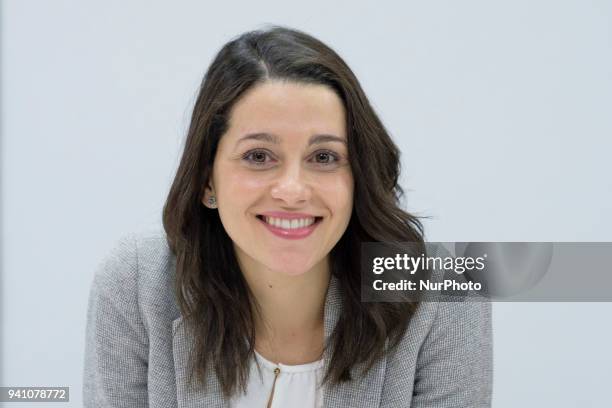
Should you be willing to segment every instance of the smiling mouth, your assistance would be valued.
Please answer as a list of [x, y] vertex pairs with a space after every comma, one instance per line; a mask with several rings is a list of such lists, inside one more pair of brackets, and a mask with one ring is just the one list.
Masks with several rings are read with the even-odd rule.
[[311, 218], [307, 218], [296, 220], [291, 220], [269, 217], [265, 217], [262, 215], [256, 215], [256, 219], [257, 218], [264, 223], [271, 226], [289, 231], [294, 230], [298, 230], [306, 228], [319, 223], [323, 220], [323, 217], [316, 216]]

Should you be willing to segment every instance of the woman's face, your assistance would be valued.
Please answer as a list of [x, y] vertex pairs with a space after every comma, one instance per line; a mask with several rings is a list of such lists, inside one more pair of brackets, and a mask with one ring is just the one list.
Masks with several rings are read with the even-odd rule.
[[353, 178], [348, 159], [345, 110], [341, 99], [328, 87], [321, 85], [308, 85], [284, 82], [266, 82], [250, 89], [236, 103], [230, 113], [228, 130], [221, 138], [215, 158], [211, 183], [202, 202], [206, 205], [211, 194], [215, 195], [222, 224], [233, 241], [241, 266], [264, 267], [273, 272], [294, 276], [302, 274], [327, 262], [327, 256], [343, 234], [350, 220], [353, 203]]

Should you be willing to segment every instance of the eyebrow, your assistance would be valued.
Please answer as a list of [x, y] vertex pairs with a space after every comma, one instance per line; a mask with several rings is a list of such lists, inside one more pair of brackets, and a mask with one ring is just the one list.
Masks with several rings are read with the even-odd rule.
[[[236, 146], [243, 141], [250, 140], [255, 140], [262, 141], [275, 144], [280, 144], [280, 138], [275, 135], [263, 132], [254, 133], [248, 134], [244, 136], [237, 141]], [[326, 134], [318, 134], [313, 136], [309, 139], [308, 146], [309, 146], [326, 142], [337, 142], [342, 143], [346, 145], [347, 141], [343, 138], [334, 135]]]

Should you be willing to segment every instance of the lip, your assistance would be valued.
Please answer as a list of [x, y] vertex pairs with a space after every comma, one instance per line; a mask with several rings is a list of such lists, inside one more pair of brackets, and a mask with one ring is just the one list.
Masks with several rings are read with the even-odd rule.
[[[285, 239], [290, 239], [292, 240], [305, 238], [314, 232], [314, 231], [322, 221], [322, 217], [315, 217], [315, 222], [312, 224], [306, 227], [288, 230], [276, 227], [267, 223], [261, 218], [258, 216], [255, 218], [265, 227], [271, 232], [275, 235]], [[293, 217], [294, 218], [300, 218], [313, 217], [306, 215], [301, 215], [301, 217]]]
[[313, 218], [318, 217], [312, 214], [300, 213], [290, 212], [272, 211], [268, 211], [270, 212], [265, 212], [258, 214], [263, 216], [272, 217], [286, 219], [292, 219], [309, 218]]

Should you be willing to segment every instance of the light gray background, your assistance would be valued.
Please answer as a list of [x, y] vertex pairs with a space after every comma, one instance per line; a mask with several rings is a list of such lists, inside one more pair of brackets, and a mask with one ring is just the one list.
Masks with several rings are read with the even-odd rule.
[[[610, 23], [612, 7], [609, 1], [442, 1], [358, 3], [354, 1], [264, 2], [162, 2], [140, 1], [11, 1], [2, 3], [2, 382], [6, 386], [71, 386], [71, 406], [80, 407], [86, 303], [95, 267], [120, 235], [159, 221], [161, 208], [176, 167], [198, 85], [215, 52], [234, 35], [270, 22], [306, 30], [335, 48], [357, 74], [369, 98], [403, 152], [403, 184], [407, 191], [407, 209], [433, 218], [425, 222], [430, 241], [612, 241], [612, 167], [607, 160], [612, 149], [612, 55]], [[528, 304], [494, 303], [494, 407], [600, 407], [609, 403], [612, 303]]]

